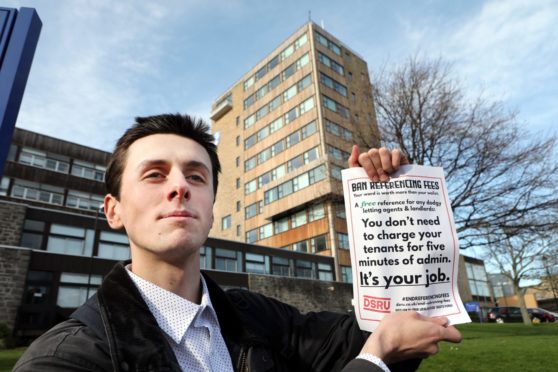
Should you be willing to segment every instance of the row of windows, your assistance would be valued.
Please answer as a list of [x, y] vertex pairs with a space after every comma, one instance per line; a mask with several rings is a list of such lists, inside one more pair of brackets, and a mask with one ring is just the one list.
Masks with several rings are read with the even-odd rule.
[[338, 160], [344, 161], [348, 159], [350, 155], [348, 152], [344, 151], [333, 146], [328, 144], [327, 147], [327, 153], [332, 157]]
[[321, 83], [345, 97], [349, 96], [348, 95], [348, 92], [346, 87], [342, 84], [325, 74], [321, 72], [320, 73], [320, 79]]
[[[100, 195], [96, 195], [72, 190], [69, 190], [64, 202], [64, 188], [21, 180], [15, 180], [11, 190], [10, 196], [23, 199], [38, 201], [51, 204], [60, 205], [64, 205], [68, 207], [89, 210], [97, 211], [103, 203], [104, 197]], [[4, 178], [2, 184], [7, 180], [6, 189], [10, 179]]]
[[325, 123], [326, 131], [349, 142], [353, 142], [353, 135], [351, 131], [327, 119], [325, 119]]
[[74, 160], [70, 168], [70, 160], [68, 157], [49, 154], [45, 152], [30, 148], [24, 147], [19, 154], [18, 163], [29, 165], [36, 167], [48, 169], [57, 172], [67, 174], [69, 173], [75, 176], [94, 180], [102, 182], [105, 176], [106, 167], [78, 160]]
[[303, 78], [295, 84], [286, 90], [281, 94], [277, 96], [272, 100], [261, 107], [253, 114], [246, 118], [244, 122], [245, 129], [249, 128], [253, 125], [259, 120], [278, 107], [284, 102], [286, 102], [311, 84], [312, 79], [310, 73]]
[[341, 56], [341, 50], [339, 46], [335, 43], [316, 31], [315, 33], [316, 39], [319, 43], [338, 55]]
[[[49, 252], [81, 256], [91, 256], [94, 248], [95, 230], [53, 223], [48, 226], [44, 221], [29, 220], [25, 220], [21, 244], [24, 247], [35, 249], [45, 249]], [[127, 235], [120, 233], [101, 231], [99, 235], [99, 239], [97, 247], [97, 253], [95, 257], [118, 260], [124, 260], [129, 258], [129, 246]]]
[[264, 204], [266, 205], [285, 197], [293, 193], [309, 186], [326, 178], [326, 169], [325, 165], [321, 165], [279, 185], [270, 189], [264, 193]]
[[293, 251], [309, 253], [315, 253], [323, 251], [328, 249], [327, 244], [327, 235], [322, 235], [320, 236], [314, 237], [303, 241], [297, 242], [292, 245], [292, 249]]
[[253, 75], [244, 81], [244, 91], [251, 87], [254, 83], [264, 77], [267, 73], [271, 71], [282, 61], [288, 58], [296, 50], [308, 42], [308, 37], [306, 33], [305, 33], [296, 40], [277, 55], [270, 60], [266, 65], [261, 68]]
[[285, 276], [311, 278], [329, 281], [333, 281], [333, 270], [330, 264], [320, 263], [299, 259], [292, 259], [246, 252], [244, 256], [244, 271], [242, 266], [243, 260], [243, 252], [219, 248], [205, 246], [200, 248], [200, 267], [203, 269], [213, 269], [232, 272], [243, 272], [261, 274]]
[[281, 219], [246, 232], [246, 243], [253, 243], [259, 240], [262, 240], [270, 237], [301, 226], [320, 219], [325, 218], [325, 209], [323, 204], [318, 204]]
[[350, 117], [349, 110], [344, 106], [332, 99], [324, 95], [322, 95], [323, 101], [323, 105], [328, 109], [334, 112], [347, 119]]
[[344, 76], [344, 70], [343, 66], [342, 66], [332, 59], [330, 58], [326, 55], [320, 52], [318, 52], [318, 59], [321, 63], [340, 75]]
[[305, 66], [309, 61], [309, 54], [307, 53], [290, 65], [284, 70], [271, 79], [268, 83], [264, 85], [251, 95], [247, 97], [244, 101], [244, 109], [246, 109], [254, 103], [264, 97], [267, 93], [271, 91], [275, 88], [283, 81], [287, 80], [291, 76], [298, 70]]
[[245, 171], [248, 171], [263, 163], [273, 157], [281, 153], [285, 150], [295, 145], [314, 134], [317, 130], [315, 121], [312, 121], [300, 129], [292, 133], [259, 152], [259, 153], [247, 159], [244, 164]]

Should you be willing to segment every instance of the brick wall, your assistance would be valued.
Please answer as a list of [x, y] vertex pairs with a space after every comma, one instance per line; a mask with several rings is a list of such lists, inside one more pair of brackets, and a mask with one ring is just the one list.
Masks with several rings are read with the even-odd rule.
[[25, 217], [26, 209], [25, 205], [2, 201], [0, 201], [0, 245], [6, 245], [17, 246], [20, 244], [21, 234]]
[[6, 247], [0, 246], [0, 323], [6, 323], [12, 330], [14, 325], [17, 309], [21, 302], [24, 289], [25, 282], [31, 251], [23, 248]]
[[319, 311], [325, 310], [345, 313], [352, 308], [351, 302], [352, 296], [352, 284], [347, 283], [331, 282], [283, 277], [255, 275], [249, 274], [249, 288], [250, 290], [279, 300], [286, 303], [294, 306], [302, 312]]

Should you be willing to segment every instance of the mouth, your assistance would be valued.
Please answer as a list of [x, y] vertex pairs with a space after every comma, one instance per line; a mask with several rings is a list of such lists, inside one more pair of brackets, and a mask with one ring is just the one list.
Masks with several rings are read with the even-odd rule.
[[166, 219], [168, 218], [177, 219], [196, 218], [196, 216], [192, 213], [188, 211], [182, 210], [177, 210], [172, 212], [164, 214], [159, 218], [162, 219]]

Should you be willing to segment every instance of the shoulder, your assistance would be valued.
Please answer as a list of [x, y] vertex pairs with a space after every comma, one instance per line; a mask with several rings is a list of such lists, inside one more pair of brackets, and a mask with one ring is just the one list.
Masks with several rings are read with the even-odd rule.
[[94, 331], [77, 320], [69, 319], [52, 328], [34, 341], [19, 360], [14, 368], [14, 372], [45, 370], [54, 371], [62, 370], [89, 371], [100, 371], [112, 369], [108, 347], [105, 342], [97, 337]]

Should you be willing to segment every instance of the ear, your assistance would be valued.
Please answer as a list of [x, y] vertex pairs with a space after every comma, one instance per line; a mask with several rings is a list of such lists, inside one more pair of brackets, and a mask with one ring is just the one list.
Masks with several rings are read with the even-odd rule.
[[104, 199], [104, 210], [106, 218], [108, 223], [111, 228], [117, 230], [122, 228], [123, 224], [120, 215], [120, 203], [115, 197], [110, 194], [107, 194]]

